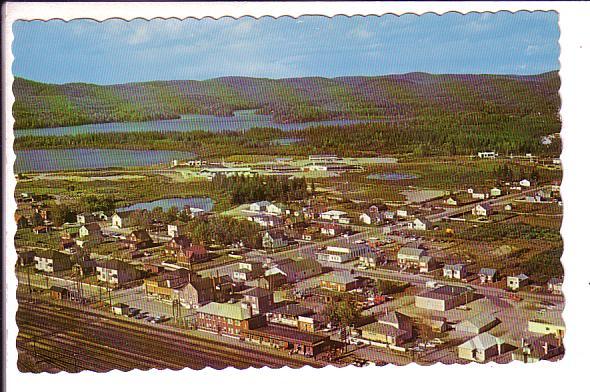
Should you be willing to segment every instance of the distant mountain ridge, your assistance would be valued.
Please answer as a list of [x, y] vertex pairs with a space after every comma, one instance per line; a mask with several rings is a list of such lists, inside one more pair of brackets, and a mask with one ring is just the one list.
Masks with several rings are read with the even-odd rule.
[[15, 128], [20, 129], [77, 125], [103, 122], [136, 121], [176, 118], [184, 114], [231, 115], [235, 110], [254, 109], [263, 114], [271, 114], [278, 122], [298, 122], [344, 118], [354, 119], [403, 118], [428, 115], [438, 116], [459, 113], [481, 112], [492, 115], [522, 115], [531, 114], [558, 115], [560, 104], [559, 92], [560, 82], [558, 71], [535, 75], [463, 75], [459, 74], [437, 75], [423, 73], [377, 76], [351, 76], [331, 78], [313, 77], [274, 79], [243, 77], [223, 77], [201, 81], [188, 80], [141, 82], [112, 85], [98, 85], [83, 83], [47, 84], [16, 77], [12, 88], [16, 99], [12, 110], [16, 121]]

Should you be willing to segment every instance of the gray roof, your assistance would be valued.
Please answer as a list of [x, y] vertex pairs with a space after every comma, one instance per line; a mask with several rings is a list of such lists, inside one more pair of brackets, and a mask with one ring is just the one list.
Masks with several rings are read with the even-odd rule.
[[455, 271], [460, 271], [465, 268], [465, 265], [463, 264], [448, 264], [444, 266], [444, 269], [449, 269]]
[[484, 350], [494, 346], [505, 342], [501, 339], [496, 337], [488, 333], [483, 333], [457, 347], [467, 349], [473, 350], [474, 349], [480, 350]]
[[333, 272], [330, 272], [332, 273], [326, 275], [323, 279], [325, 281], [336, 283], [346, 284], [347, 283], [351, 283], [356, 281], [356, 279], [350, 272], [346, 271], [337, 271]]
[[403, 247], [398, 251], [398, 255], [401, 254], [409, 256], [416, 256], [416, 257], [421, 255], [426, 251], [424, 250], [419, 248], [407, 247]]
[[488, 276], [494, 276], [497, 272], [497, 270], [492, 268], [481, 268], [479, 272], [479, 274], [485, 275]]
[[256, 287], [254, 287], [242, 293], [242, 294], [246, 296], [257, 297], [263, 297], [272, 296], [273, 292], [262, 288]]

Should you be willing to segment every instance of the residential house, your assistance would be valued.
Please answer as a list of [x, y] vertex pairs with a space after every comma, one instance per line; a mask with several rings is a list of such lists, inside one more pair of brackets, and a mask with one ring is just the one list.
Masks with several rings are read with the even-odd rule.
[[379, 318], [377, 322], [366, 325], [360, 328], [362, 338], [374, 342], [384, 344], [388, 346], [399, 346], [413, 338], [413, 327], [411, 319], [407, 316], [401, 313], [394, 311]]
[[433, 224], [428, 219], [424, 218], [416, 218], [412, 223], [411, 227], [415, 230], [429, 230], [433, 228]]
[[443, 333], [451, 329], [450, 325], [448, 322], [446, 317], [438, 316], [432, 316], [429, 318], [424, 320], [424, 323], [431, 328], [433, 332], [439, 333]]
[[92, 276], [96, 275], [96, 270], [97, 260], [92, 258], [87, 255], [77, 255], [73, 257], [72, 273], [77, 276], [81, 277]]
[[279, 272], [273, 272], [275, 273], [266, 274], [258, 279], [258, 287], [264, 288], [264, 289], [273, 291], [276, 290], [282, 286], [287, 283], [287, 276]]
[[488, 216], [492, 214], [492, 207], [487, 203], [483, 203], [481, 204], [477, 204], [472, 210], [472, 214], [475, 216]]
[[522, 179], [519, 183], [520, 186], [525, 187], [529, 187], [531, 186], [531, 182], [530, 181], [526, 179]]
[[169, 256], [177, 256], [182, 249], [189, 248], [192, 244], [191, 240], [186, 236], [180, 236], [174, 237], [167, 242], [165, 248], [165, 254]]
[[498, 274], [497, 270], [492, 268], [481, 268], [478, 274], [481, 283], [488, 283], [497, 281], [499, 277]]
[[278, 273], [285, 276], [287, 283], [294, 283], [299, 282], [314, 276], [320, 275], [322, 272], [322, 267], [320, 263], [314, 260], [301, 258], [296, 259], [286, 259], [278, 263], [265, 272], [268, 274]]
[[458, 198], [453, 196], [451, 196], [445, 200], [445, 204], [452, 206], [458, 206], [459, 202]]
[[187, 224], [181, 221], [174, 221], [176, 222], [169, 223], [167, 226], [167, 232], [168, 236], [173, 237], [178, 237], [183, 235], [187, 233], [184, 232], [186, 225]]
[[488, 313], [483, 312], [481, 313], [462, 321], [455, 326], [455, 330], [461, 332], [476, 334], [480, 334], [489, 330], [500, 324], [500, 320]]
[[385, 260], [385, 259], [382, 252], [374, 250], [371, 250], [364, 254], [359, 257], [359, 261], [362, 263], [366, 266], [371, 268], [375, 268], [379, 265], [383, 264]]
[[504, 210], [507, 211], [512, 211], [513, 207], [512, 204], [508, 203], [510, 204], [506, 204], [504, 207]]
[[364, 224], [367, 225], [378, 225], [382, 223], [383, 223], [384, 219], [381, 212], [377, 211], [370, 211], [363, 213], [359, 216], [359, 221]]
[[201, 245], [193, 245], [186, 247], [182, 247], [177, 253], [177, 263], [180, 267], [188, 269], [189, 271], [193, 271], [196, 265], [205, 261], [208, 260], [208, 253], [205, 247]]
[[502, 190], [499, 188], [495, 187], [490, 190], [490, 196], [493, 197], [498, 197], [502, 195]]
[[470, 194], [472, 198], [472, 199], [476, 199], [483, 200], [488, 199], [490, 195], [486, 192], [482, 190], [478, 190], [473, 188], [469, 188], [467, 191], [469, 195]]
[[436, 261], [432, 257], [428, 256], [424, 249], [413, 247], [408, 246], [400, 248], [397, 254], [397, 259], [398, 265], [402, 268], [412, 268], [419, 269], [421, 273], [426, 273], [436, 269], [437, 265]]
[[347, 230], [348, 229], [344, 226], [336, 223], [324, 223], [326, 224], [322, 224], [320, 230], [321, 234], [328, 236], [338, 236], [346, 232]]
[[334, 271], [322, 277], [320, 281], [320, 288], [340, 292], [345, 292], [353, 290], [362, 287], [363, 281], [357, 278], [347, 271]]
[[112, 222], [112, 227], [117, 228], [123, 228], [130, 227], [131, 225], [131, 211], [120, 211], [114, 213], [111, 218]]
[[146, 294], [158, 297], [159, 299], [170, 300], [174, 300], [174, 290], [182, 287], [189, 283], [190, 279], [190, 272], [184, 268], [176, 270], [166, 270], [156, 276], [152, 276], [144, 279], [144, 285]]
[[275, 249], [284, 247], [289, 244], [288, 239], [284, 231], [280, 230], [275, 230], [271, 231], [267, 231], [263, 234], [262, 239], [262, 246], [267, 249]]
[[234, 281], [240, 281], [244, 282], [253, 280], [260, 277], [264, 274], [264, 270], [261, 262], [253, 261], [242, 261], [238, 263], [238, 270], [233, 272], [233, 277]]
[[79, 224], [84, 225], [98, 221], [97, 217], [90, 213], [81, 213], [76, 215], [76, 222]]
[[264, 228], [272, 228], [281, 226], [284, 222], [282, 218], [278, 216], [266, 214], [258, 214], [247, 217], [247, 219], [258, 224]]
[[191, 276], [190, 281], [179, 288], [174, 289], [174, 294], [181, 304], [182, 305], [188, 308], [197, 308], [201, 305], [215, 300], [215, 290], [214, 279], [196, 276]]
[[81, 238], [98, 239], [102, 238], [102, 233], [101, 228], [99, 224], [95, 222], [84, 224], [80, 227], [79, 232], [79, 237]]
[[274, 306], [274, 299], [273, 292], [269, 290], [258, 287], [249, 289], [241, 294], [243, 295], [242, 303], [250, 304], [252, 311], [252, 315], [265, 314], [271, 310]]
[[239, 336], [246, 331], [264, 326], [266, 322], [264, 314], [253, 315], [251, 307], [249, 304], [239, 302], [235, 303], [226, 303], [211, 302], [200, 307], [196, 310], [195, 314], [190, 316], [190, 319], [196, 328], [215, 332], [222, 335]]
[[72, 263], [70, 255], [58, 251], [52, 250], [44, 250], [36, 252], [36, 253], [33, 259], [35, 263], [35, 269], [43, 272], [52, 273], [59, 272], [71, 269]]
[[467, 270], [465, 265], [463, 264], [446, 264], [443, 268], [443, 275], [445, 278], [456, 279], [464, 279], [467, 275]]
[[129, 264], [118, 260], [108, 260], [104, 261], [98, 262], [96, 268], [98, 281], [107, 283], [108, 284], [118, 286], [141, 279], [143, 275], [141, 271]]
[[327, 221], [337, 222], [340, 223], [345, 224], [349, 224], [350, 222], [350, 218], [348, 217], [348, 213], [342, 211], [334, 210], [330, 210], [320, 214], [320, 219]]
[[148, 248], [153, 246], [153, 240], [145, 229], [133, 230], [130, 235], [126, 238], [126, 242], [128, 246], [131, 250], [139, 250]]
[[266, 208], [266, 212], [270, 214], [279, 215], [281, 215], [285, 213], [286, 212], [286, 208], [285, 206], [281, 204], [277, 204], [271, 203]]
[[486, 332], [481, 334], [458, 346], [458, 357], [464, 359], [482, 363], [487, 361], [490, 359], [503, 353], [502, 348], [503, 350], [504, 341], [497, 337]]
[[526, 285], [529, 283], [529, 278], [527, 275], [523, 274], [518, 274], [520, 275], [512, 276], [508, 276], [507, 279], [507, 287], [512, 290], [517, 290]]
[[316, 253], [317, 261], [322, 262], [328, 262], [343, 263], [352, 260], [354, 260], [367, 253], [369, 249], [366, 245], [353, 243], [353, 244], [341, 246], [328, 246], [324, 249], [319, 251]]
[[550, 278], [547, 283], [547, 287], [548, 291], [554, 294], [558, 294], [561, 295], [562, 293], [563, 278]]
[[254, 212], [265, 212], [267, 211], [267, 207], [271, 205], [272, 203], [268, 201], [258, 201], [260, 202], [251, 203], [249, 207], [249, 211]]
[[68, 290], [66, 288], [57, 286], [51, 286], [49, 290], [50, 292], [50, 297], [55, 300], [63, 300], [68, 298], [69, 294]]
[[495, 159], [498, 155], [496, 152], [492, 151], [485, 151], [481, 152], [478, 152], [478, 157], [484, 159]]

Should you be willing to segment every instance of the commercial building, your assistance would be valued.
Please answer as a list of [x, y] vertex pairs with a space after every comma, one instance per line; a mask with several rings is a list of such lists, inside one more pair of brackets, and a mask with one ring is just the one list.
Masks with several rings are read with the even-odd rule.
[[424, 292], [415, 296], [415, 306], [419, 308], [438, 311], [446, 311], [468, 303], [474, 300], [475, 294], [473, 290], [467, 287], [449, 285], [445, 285], [440, 287]]

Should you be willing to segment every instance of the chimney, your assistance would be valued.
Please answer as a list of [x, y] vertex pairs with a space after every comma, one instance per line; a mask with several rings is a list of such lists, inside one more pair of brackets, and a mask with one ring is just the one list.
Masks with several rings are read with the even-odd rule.
[[543, 345], [543, 350], [545, 355], [548, 355], [549, 347], [548, 342], [544, 342]]

